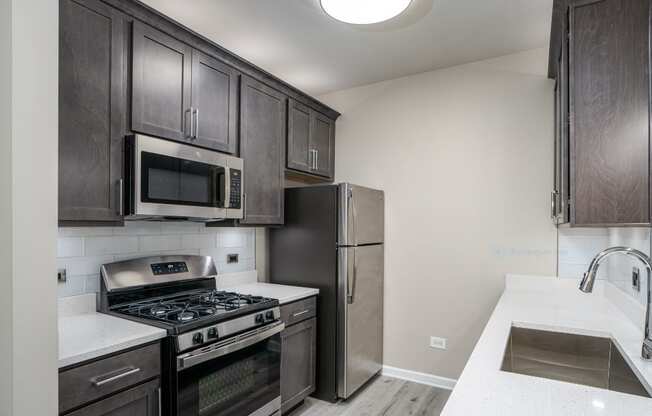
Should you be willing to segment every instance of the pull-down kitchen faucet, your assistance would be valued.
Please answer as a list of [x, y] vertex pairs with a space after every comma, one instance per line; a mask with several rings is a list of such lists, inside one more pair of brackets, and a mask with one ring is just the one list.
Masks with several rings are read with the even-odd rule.
[[592, 292], [597, 272], [601, 264], [605, 259], [613, 254], [620, 253], [628, 255], [636, 258], [644, 264], [647, 270], [647, 302], [644, 332], [645, 336], [643, 341], [642, 352], [643, 359], [648, 360], [652, 360], [652, 340], [650, 337], [652, 333], [652, 323], [650, 315], [650, 311], [652, 300], [651, 275], [652, 271], [652, 266], [650, 257], [638, 250], [627, 247], [613, 247], [604, 250], [597, 254], [591, 262], [587, 271], [583, 276], [579, 289], [586, 293]]

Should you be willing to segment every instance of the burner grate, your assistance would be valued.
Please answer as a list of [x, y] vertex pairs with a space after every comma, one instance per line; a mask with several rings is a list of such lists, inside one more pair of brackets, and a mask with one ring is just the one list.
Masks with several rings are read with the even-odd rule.
[[270, 300], [261, 296], [241, 295], [237, 293], [213, 290], [203, 292], [187, 295], [178, 296], [171, 299], [165, 299], [153, 302], [147, 301], [131, 304], [117, 310], [122, 313], [143, 318], [152, 319], [175, 324], [187, 323], [205, 317], [218, 315]]

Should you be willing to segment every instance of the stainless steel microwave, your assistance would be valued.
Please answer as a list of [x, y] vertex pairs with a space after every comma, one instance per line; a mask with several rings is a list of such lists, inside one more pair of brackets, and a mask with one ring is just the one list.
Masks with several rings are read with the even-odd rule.
[[196, 147], [138, 134], [126, 138], [124, 206], [126, 219], [162, 220], [169, 219], [177, 220], [182, 219], [201, 221], [208, 221], [243, 218], [242, 197], [243, 175], [243, 159]]

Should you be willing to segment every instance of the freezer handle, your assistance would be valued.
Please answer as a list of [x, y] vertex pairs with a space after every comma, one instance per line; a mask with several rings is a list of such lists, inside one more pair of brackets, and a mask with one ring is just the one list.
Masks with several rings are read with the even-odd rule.
[[[357, 240], [356, 219], [357, 215], [356, 211], [355, 200], [353, 196], [353, 190], [354, 189], [350, 188], [348, 197], [349, 199], [349, 203], [351, 211], [351, 217], [352, 239], [352, 243], [353, 245], [357, 245]], [[355, 260], [354, 258], [354, 262], [355, 264]]]

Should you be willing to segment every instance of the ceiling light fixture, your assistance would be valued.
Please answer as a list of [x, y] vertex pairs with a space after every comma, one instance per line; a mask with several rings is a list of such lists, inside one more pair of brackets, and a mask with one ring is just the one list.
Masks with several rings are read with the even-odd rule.
[[322, 9], [329, 15], [335, 19], [346, 23], [363, 25], [377, 23], [385, 21], [397, 16], [406, 10], [412, 0], [320, 0]]

